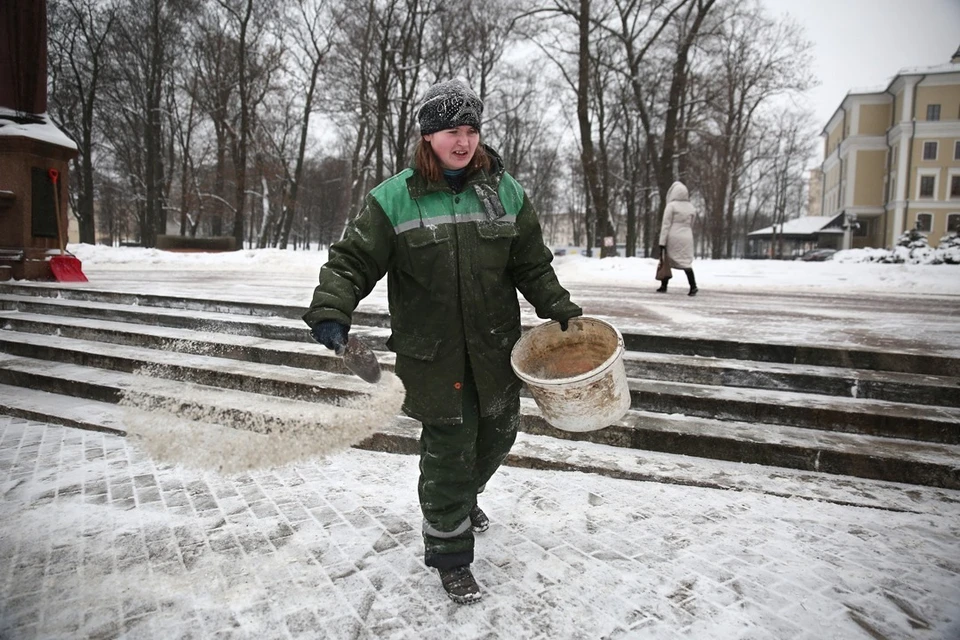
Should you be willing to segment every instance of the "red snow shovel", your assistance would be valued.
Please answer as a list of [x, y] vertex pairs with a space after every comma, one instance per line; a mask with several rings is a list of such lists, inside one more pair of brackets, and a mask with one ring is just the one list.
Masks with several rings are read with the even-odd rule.
[[67, 255], [65, 251], [65, 239], [61, 227], [60, 202], [58, 185], [59, 171], [54, 168], [49, 168], [48, 173], [54, 187], [54, 195], [58, 241], [60, 249], [60, 255], [51, 257], [49, 263], [55, 279], [60, 282], [89, 282], [82, 270], [80, 260], [72, 255]]

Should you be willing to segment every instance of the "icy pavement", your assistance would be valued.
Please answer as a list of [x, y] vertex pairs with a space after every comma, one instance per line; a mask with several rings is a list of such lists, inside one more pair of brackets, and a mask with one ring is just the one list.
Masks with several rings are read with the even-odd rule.
[[[960, 492], [948, 492], [938, 508], [909, 513], [739, 491], [615, 479], [588, 474], [504, 468], [491, 480], [481, 501], [493, 524], [478, 537], [475, 573], [486, 594], [482, 603], [468, 607], [453, 605], [443, 593], [437, 576], [422, 565], [415, 457], [352, 450], [315, 462], [233, 477], [157, 465], [125, 438], [0, 416], [0, 638], [484, 638], [951, 639], [960, 638]], [[741, 473], [772, 474], [769, 468], [745, 465]], [[891, 483], [876, 483], [878, 492], [891, 492]], [[915, 489], [897, 485], [907, 498]], [[672, 456], [696, 466], [695, 459]]]

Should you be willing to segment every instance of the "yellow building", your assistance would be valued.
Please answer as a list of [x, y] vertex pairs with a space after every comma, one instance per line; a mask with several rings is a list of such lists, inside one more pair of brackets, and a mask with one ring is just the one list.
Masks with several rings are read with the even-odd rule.
[[821, 216], [845, 215], [843, 248], [890, 247], [905, 230], [916, 228], [927, 235], [931, 246], [935, 247], [946, 233], [960, 232], [960, 52], [959, 48], [949, 63], [930, 67], [902, 69], [886, 87], [877, 90], [849, 92], [822, 132], [825, 144], [822, 171]]

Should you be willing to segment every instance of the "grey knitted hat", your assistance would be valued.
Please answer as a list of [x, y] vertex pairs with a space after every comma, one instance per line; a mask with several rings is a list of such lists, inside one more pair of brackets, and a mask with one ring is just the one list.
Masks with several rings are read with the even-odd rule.
[[421, 136], [464, 125], [471, 126], [479, 131], [483, 105], [473, 90], [464, 82], [458, 79], [433, 84], [427, 91], [417, 115]]

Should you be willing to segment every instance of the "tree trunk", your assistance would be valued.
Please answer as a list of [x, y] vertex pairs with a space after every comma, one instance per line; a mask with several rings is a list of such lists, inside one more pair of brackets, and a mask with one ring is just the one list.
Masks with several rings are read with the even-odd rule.
[[290, 233], [297, 210], [297, 205], [300, 183], [302, 179], [305, 153], [309, 130], [309, 124], [312, 111], [317, 82], [322, 61], [322, 57], [318, 55], [313, 61], [308, 89], [305, 99], [298, 150], [294, 174], [290, 183], [289, 193], [285, 201], [283, 217], [283, 228], [279, 248], [286, 248], [289, 240]]
[[590, 70], [589, 47], [590, 12], [590, 0], [580, 0], [579, 29], [577, 108], [577, 117], [581, 143], [581, 160], [583, 167], [585, 184], [587, 191], [586, 223], [587, 255], [592, 256], [597, 221], [601, 216], [606, 217], [606, 211], [602, 209], [602, 199], [592, 133], [592, 128], [589, 118], [589, 92]]
[[250, 113], [247, 59], [247, 38], [249, 23], [251, 19], [253, 10], [253, 0], [246, 0], [244, 13], [239, 22], [239, 35], [237, 47], [238, 55], [238, 70], [239, 84], [238, 89], [240, 101], [240, 128], [235, 157], [235, 206], [233, 230], [233, 235], [237, 250], [243, 250], [245, 237], [244, 230], [244, 219], [246, 195], [246, 182], [247, 148], [250, 131]]

